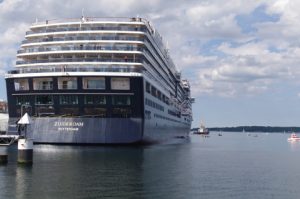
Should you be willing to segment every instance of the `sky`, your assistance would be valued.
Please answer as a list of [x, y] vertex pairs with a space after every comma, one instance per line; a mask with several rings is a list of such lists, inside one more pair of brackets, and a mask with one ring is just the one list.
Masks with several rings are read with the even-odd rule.
[[300, 27], [299, 0], [194, 0], [84, 0], [0, 0], [0, 98], [6, 99], [6, 95], [4, 75], [6, 71], [13, 69], [16, 58], [16, 53], [31, 23], [37, 21], [65, 18], [80, 18], [83, 8], [85, 16], [96, 17], [142, 17], [150, 20], [156, 29], [162, 36], [168, 48], [178, 70], [182, 72], [182, 77], [190, 80], [192, 95], [196, 99], [193, 105], [193, 127], [197, 127], [201, 120], [209, 127], [248, 125], [293, 126], [300, 126]]

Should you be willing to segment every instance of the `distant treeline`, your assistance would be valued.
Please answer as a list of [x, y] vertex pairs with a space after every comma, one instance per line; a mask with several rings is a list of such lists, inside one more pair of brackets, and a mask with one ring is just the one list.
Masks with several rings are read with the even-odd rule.
[[[240, 126], [236, 127], [221, 127], [207, 128], [211, 131], [215, 131], [232, 132], [300, 132], [300, 127], [280, 127], [262, 126]], [[193, 128], [192, 131], [196, 131], [199, 129], [197, 128]]]

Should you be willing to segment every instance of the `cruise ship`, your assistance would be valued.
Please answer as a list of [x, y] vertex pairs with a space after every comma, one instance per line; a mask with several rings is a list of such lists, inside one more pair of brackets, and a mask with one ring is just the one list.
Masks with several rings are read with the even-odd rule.
[[148, 20], [141, 18], [104, 18], [83, 17], [76, 19], [49, 20], [42, 22], [34, 22], [26, 33], [25, 39], [17, 52], [17, 59], [15, 69], [6, 73], [6, 82], [9, 117], [8, 134], [18, 134], [16, 122], [27, 112], [34, 122], [29, 126], [35, 143], [64, 144], [117, 144], [147, 142], [161, 142], [172, 138], [187, 136], [190, 130], [192, 119], [192, 107], [193, 99], [190, 95], [190, 86], [187, 80], [181, 79], [181, 75], [176, 68], [161, 37]]

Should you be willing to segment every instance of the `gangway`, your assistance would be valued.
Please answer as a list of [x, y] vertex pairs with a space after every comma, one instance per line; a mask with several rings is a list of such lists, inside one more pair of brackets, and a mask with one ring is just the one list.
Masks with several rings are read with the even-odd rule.
[[20, 138], [22, 136], [16, 135], [0, 135], [0, 146], [8, 146], [12, 144]]

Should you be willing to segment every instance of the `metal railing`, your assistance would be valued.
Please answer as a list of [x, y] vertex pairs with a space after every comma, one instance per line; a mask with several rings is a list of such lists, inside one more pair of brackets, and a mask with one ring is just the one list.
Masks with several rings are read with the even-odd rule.
[[16, 65], [30, 64], [45, 63], [51, 63], [68, 62], [125, 62], [138, 63], [142, 63], [143, 60], [142, 59], [138, 59], [122, 58], [124, 59], [116, 58], [94, 58], [96, 59], [90, 58], [72, 58], [68, 59], [65, 58], [61, 59], [55, 59], [39, 60], [23, 61], [25, 60], [20, 61], [16, 61]]
[[146, 19], [137, 17], [131, 17], [133, 18], [125, 17], [106, 17], [102, 18], [96, 17], [85, 17], [83, 18], [74, 18], [58, 19], [48, 20], [41, 22], [36, 22], [32, 24], [32, 26], [57, 24], [58, 23], [64, 23], [79, 22], [81, 23], [98, 21], [101, 22], [107, 22], [111, 21], [118, 22], [148, 22]]
[[44, 42], [61, 41], [79, 41], [83, 40], [92, 41], [90, 40], [95, 41], [100, 40], [98, 41], [106, 40], [110, 40], [131, 41], [143, 41], [144, 39], [145, 38], [137, 37], [129, 37], [111, 36], [91, 36], [87, 37], [83, 36], [73, 37], [67, 36], [69, 37], [59, 38], [48, 38], [29, 40], [24, 40], [23, 39], [22, 44], [35, 43]]
[[53, 85], [35, 85], [34, 88], [34, 90], [52, 90], [53, 89]]
[[60, 46], [56, 46], [51, 48], [40, 48], [42, 47], [34, 48], [29, 48], [25, 50], [18, 50], [17, 52], [18, 54], [27, 53], [44, 52], [63, 51], [71, 51], [75, 50], [84, 51], [88, 50], [89, 51], [110, 50], [121, 51], [143, 51], [143, 48], [139, 47], [128, 46], [124, 47], [120, 47], [114, 46], [115, 47], [110, 46], [106, 46], [94, 45], [90, 46], [89, 44], [89, 46], [75, 47]]
[[17, 74], [32, 73], [36, 73], [55, 72], [130, 72], [141, 73], [143, 70], [143, 68], [139, 66], [137, 67], [126, 66], [110, 67], [70, 67], [72, 68], [67, 67], [65, 68], [61, 66], [57, 66], [59, 67], [40, 68], [27, 68], [9, 71], [8, 70], [8, 74]]
[[28, 31], [27, 30], [26, 35], [42, 33], [60, 32], [77, 31], [140, 31], [144, 32], [145, 30], [144, 28], [138, 27], [120, 26], [112, 26], [110, 27], [104, 26], [100, 27], [73, 27], [61, 28], [45, 29], [32, 31]]
[[77, 89], [77, 82], [75, 82], [71, 85], [69, 85], [61, 83], [58, 84], [58, 89], [64, 89], [68, 90], [68, 89], [72, 90], [73, 89]]
[[29, 85], [25, 85], [27, 86], [23, 85], [25, 86], [21, 85], [19, 86], [15, 86], [15, 90], [18, 91], [25, 91], [29, 90]]

